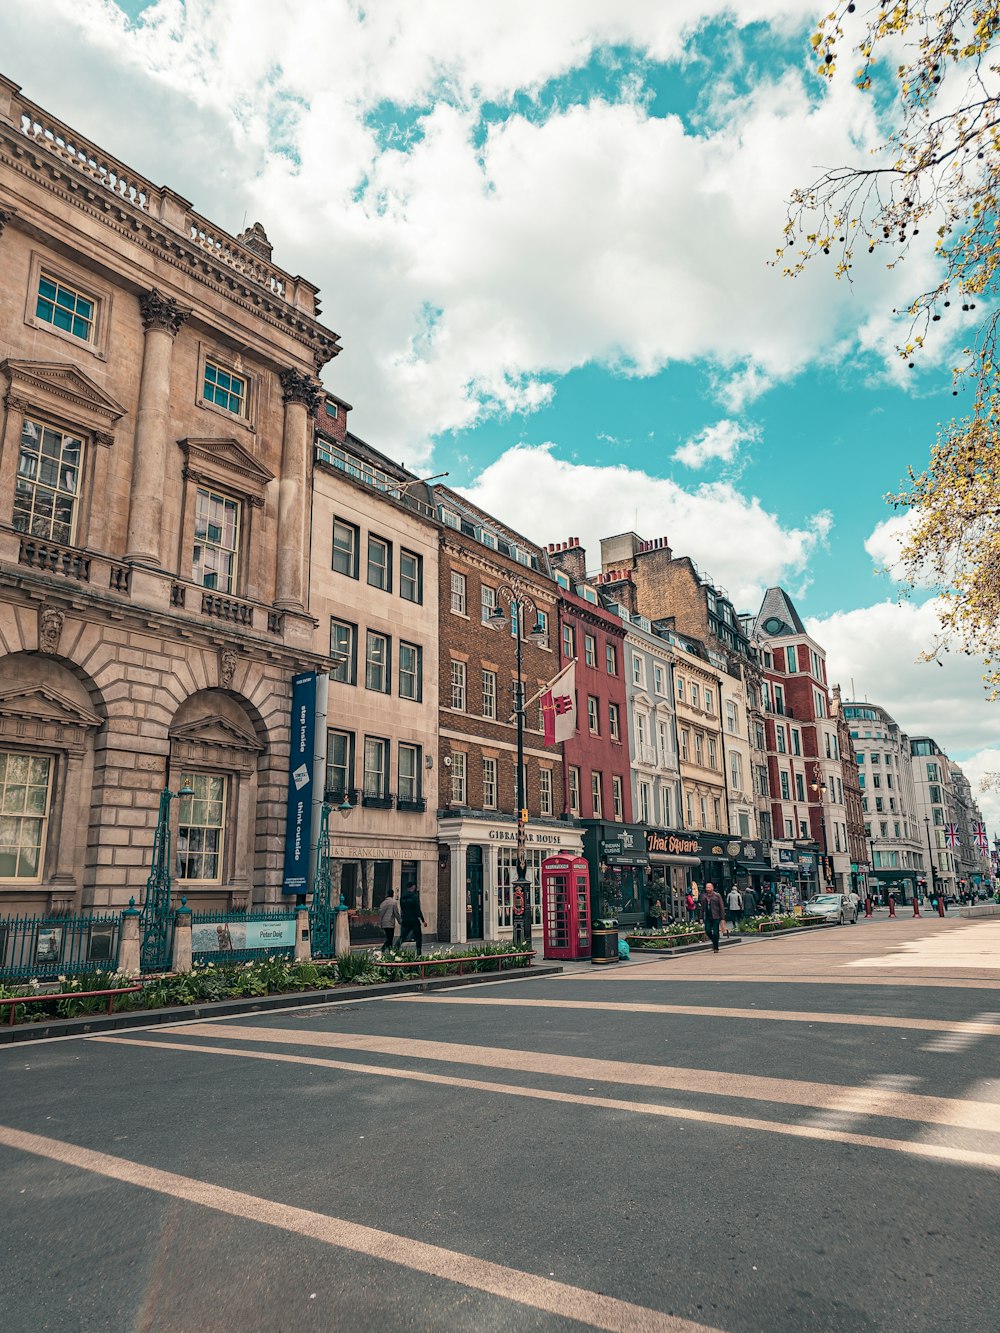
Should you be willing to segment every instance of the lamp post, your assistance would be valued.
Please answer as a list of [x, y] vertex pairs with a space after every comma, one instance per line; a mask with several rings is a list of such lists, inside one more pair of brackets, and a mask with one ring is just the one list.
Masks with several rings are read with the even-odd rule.
[[345, 791], [342, 802], [336, 807], [326, 800], [322, 802], [317, 850], [317, 866], [309, 915], [312, 951], [315, 956], [330, 957], [334, 941], [333, 913], [345, 907], [342, 894], [337, 908], [332, 908], [332, 873], [329, 828], [329, 814], [334, 807], [346, 819], [353, 811], [349, 793]]
[[161, 791], [157, 824], [155, 829], [153, 855], [141, 917], [141, 967], [143, 972], [163, 971], [169, 963], [170, 941], [169, 918], [172, 880], [171, 857], [170, 805], [176, 795], [182, 798], [194, 796], [194, 791], [186, 784], [176, 794], [166, 787]]
[[546, 639], [546, 631], [540, 620], [536, 603], [526, 592], [520, 579], [515, 576], [506, 584], [499, 585], [495, 591], [499, 604], [486, 620], [490, 628], [503, 633], [509, 632], [513, 623], [516, 646], [516, 698], [514, 711], [517, 730], [517, 756], [516, 789], [517, 813], [516, 858], [517, 874], [514, 884], [515, 895], [519, 894], [523, 913], [519, 918], [516, 914], [518, 901], [515, 897], [514, 943], [531, 943], [533, 905], [531, 899], [531, 886], [527, 876], [526, 827], [527, 816], [524, 765], [524, 734], [525, 718], [522, 649], [522, 630], [523, 614], [526, 609], [534, 615], [535, 621], [529, 636], [537, 645]]
[[827, 876], [828, 849], [825, 817], [823, 809], [823, 799], [827, 791], [827, 785], [823, 779], [818, 764], [815, 766], [813, 780], [810, 785], [812, 790], [816, 795], [819, 805], [819, 813], [823, 859], [823, 886], [828, 889]]
[[938, 874], [933, 853], [930, 832], [930, 817], [925, 815], [924, 818], [925, 828], [929, 857], [929, 864], [931, 879], [930, 886], [933, 895], [937, 893], [937, 886]]

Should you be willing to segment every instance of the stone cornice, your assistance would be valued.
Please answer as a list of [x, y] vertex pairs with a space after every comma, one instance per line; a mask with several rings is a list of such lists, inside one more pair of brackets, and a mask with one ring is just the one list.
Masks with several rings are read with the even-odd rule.
[[[90, 421], [99, 421], [102, 425], [113, 427], [125, 413], [125, 408], [76, 367], [68, 362], [36, 362], [9, 358], [0, 363], [0, 371], [8, 376], [10, 382], [7, 397], [8, 406], [23, 411], [29, 405], [40, 406], [46, 397], [55, 397], [69, 403], [78, 412], [86, 413]], [[113, 437], [109, 431], [99, 431], [100, 443], [110, 443]]]
[[565, 597], [559, 597], [560, 608], [565, 608], [566, 614], [575, 616], [591, 626], [602, 630], [613, 637], [624, 640], [626, 633], [626, 627], [622, 621], [606, 612], [601, 614], [599, 609], [590, 607], [577, 601], [572, 601]]
[[514, 577], [520, 578], [526, 593], [534, 599], [555, 607], [559, 598], [559, 586], [542, 573], [482, 546], [472, 538], [468, 538], [451, 528], [441, 527], [441, 547], [460, 556], [465, 562], [499, 583], [509, 582]]
[[[213, 262], [211, 252], [151, 215], [124, 196], [102, 186], [56, 156], [50, 157], [14, 128], [0, 123], [0, 160], [11, 169], [174, 268], [209, 287], [216, 297], [232, 302], [257, 319], [287, 333], [308, 348], [317, 372], [341, 350], [337, 335], [283, 297], [274, 295], [266, 285], [223, 263]], [[17, 215], [20, 226], [29, 226], [23, 207]], [[36, 229], [48, 233], [44, 221], [40, 218]], [[13, 214], [4, 206], [10, 222]]]

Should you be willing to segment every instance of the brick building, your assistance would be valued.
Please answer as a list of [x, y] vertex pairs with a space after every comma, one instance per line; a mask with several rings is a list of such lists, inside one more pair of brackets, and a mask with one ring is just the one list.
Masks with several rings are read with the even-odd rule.
[[[488, 623], [495, 609], [506, 607], [511, 588], [532, 602], [519, 624], [526, 700], [536, 694], [559, 670], [557, 587], [544, 551], [446, 487], [434, 487], [440, 525], [440, 708], [438, 937], [452, 940], [512, 938], [514, 922], [512, 885], [516, 876], [516, 727], [514, 715], [516, 652], [514, 619], [499, 632]], [[528, 707], [524, 739], [528, 858], [533, 933], [541, 929], [540, 863], [555, 850], [579, 852], [582, 836], [566, 819], [561, 747], [545, 745], [538, 699]], [[529, 618], [538, 615], [543, 631], [541, 644], [532, 641]]]
[[146, 179], [22, 96], [17, 85], [0, 77], [0, 510], [0, 815], [0, 911], [64, 911], [141, 900], [151, 860], [159, 791], [189, 786], [195, 795], [173, 802], [176, 886], [194, 906], [236, 906], [278, 899], [284, 843], [291, 675], [321, 661], [308, 603], [307, 562], [312, 424], [319, 368], [338, 351], [336, 336], [317, 321], [316, 288], [277, 267], [259, 224], [236, 238], [196, 213], [188, 201]]

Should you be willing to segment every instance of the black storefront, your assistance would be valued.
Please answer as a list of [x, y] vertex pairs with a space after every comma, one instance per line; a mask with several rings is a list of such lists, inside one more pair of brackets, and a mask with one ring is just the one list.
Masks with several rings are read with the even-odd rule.
[[624, 927], [643, 925], [646, 921], [646, 871], [649, 864], [645, 827], [584, 820], [583, 853], [589, 864], [591, 880], [591, 910], [594, 920], [613, 914]]
[[717, 835], [697, 834], [701, 865], [701, 885], [711, 883], [724, 896], [733, 886], [750, 884], [757, 891], [772, 878], [774, 873], [769, 863], [765, 860], [761, 841], [756, 839], [729, 837]]

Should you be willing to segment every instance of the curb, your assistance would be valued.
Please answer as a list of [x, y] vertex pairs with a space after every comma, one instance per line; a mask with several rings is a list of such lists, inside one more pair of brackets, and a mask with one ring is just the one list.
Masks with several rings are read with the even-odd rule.
[[509, 970], [402, 982], [391, 982], [368, 986], [350, 986], [217, 1001], [160, 1009], [133, 1010], [109, 1015], [92, 1015], [0, 1027], [0, 1046], [140, 1027], [165, 1026], [199, 1019], [260, 1013], [270, 1010], [315, 1006], [377, 996], [409, 994], [480, 984], [484, 981], [513, 981], [533, 977], [561, 974], [564, 969], [557, 963]]

